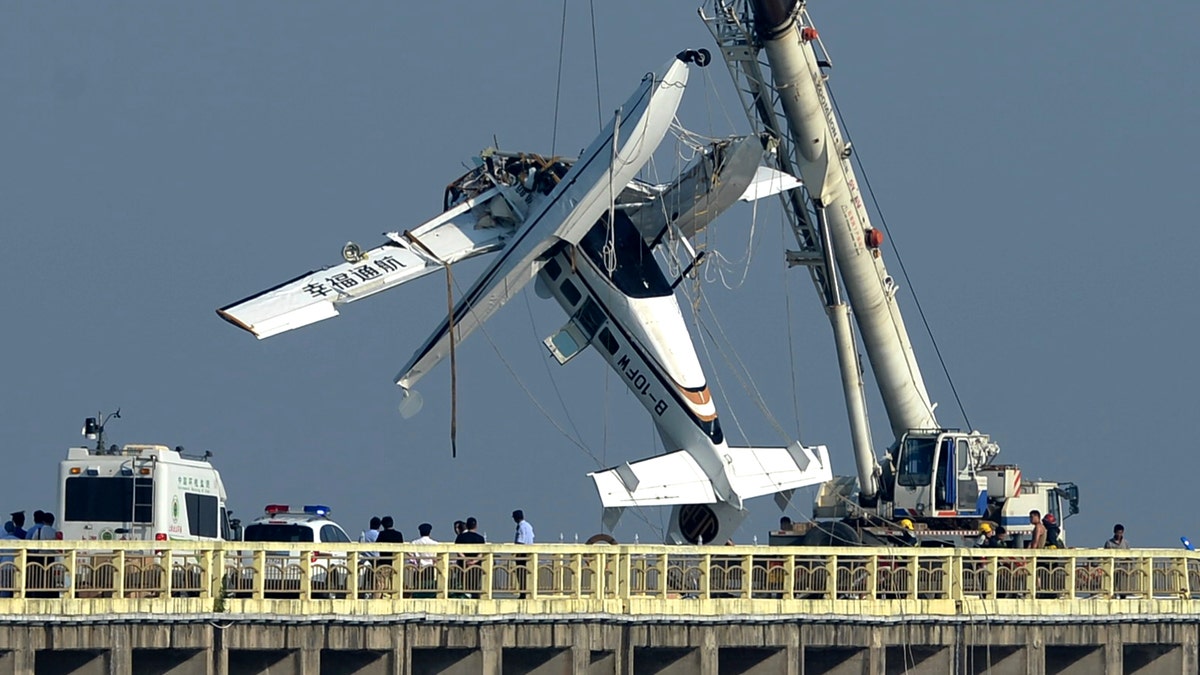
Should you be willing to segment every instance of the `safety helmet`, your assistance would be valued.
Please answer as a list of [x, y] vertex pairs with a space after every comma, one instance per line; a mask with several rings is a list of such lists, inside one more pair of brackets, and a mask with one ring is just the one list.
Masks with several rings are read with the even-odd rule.
[[1056, 521], [1055, 515], [1047, 513], [1043, 518], [1043, 523], [1050, 524], [1054, 524]]
[[980, 530], [985, 534], [991, 534], [993, 531], [993, 526], [989, 523], [985, 522], [980, 525]]
[[907, 530], [914, 530], [914, 524], [910, 519], [904, 518], [899, 521], [899, 526]]

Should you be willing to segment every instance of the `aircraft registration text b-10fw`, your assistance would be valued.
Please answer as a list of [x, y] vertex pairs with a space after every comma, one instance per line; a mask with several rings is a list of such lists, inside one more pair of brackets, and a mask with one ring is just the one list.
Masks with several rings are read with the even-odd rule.
[[708, 52], [685, 51], [656, 73], [649, 74], [577, 160], [484, 150], [473, 169], [446, 188], [443, 214], [407, 232], [386, 234], [386, 243], [364, 252], [350, 243], [343, 251], [345, 262], [298, 278], [217, 310], [220, 316], [262, 339], [337, 315], [339, 306], [402, 284], [462, 260], [484, 254], [496, 255], [394, 379], [406, 394], [401, 412], [412, 413], [421, 404], [413, 385], [532, 279], [539, 296], [555, 298], [570, 318], [564, 327], [544, 341], [552, 356], [564, 364], [590, 344], [619, 375], [653, 418], [667, 453], [592, 473], [611, 528], [624, 508], [632, 506], [674, 506], [667, 540], [676, 543], [725, 540], [745, 517], [743, 499], [774, 493], [785, 500], [793, 490], [832, 478], [825, 446], [731, 447], [727, 442], [673, 288], [652, 252], [669, 232], [691, 237], [740, 198], [755, 199], [798, 186], [794, 178], [761, 166], [765, 140], [755, 136], [715, 141], [670, 184], [657, 185], [635, 179], [668, 132], [688, 79], [688, 62], [708, 63]]

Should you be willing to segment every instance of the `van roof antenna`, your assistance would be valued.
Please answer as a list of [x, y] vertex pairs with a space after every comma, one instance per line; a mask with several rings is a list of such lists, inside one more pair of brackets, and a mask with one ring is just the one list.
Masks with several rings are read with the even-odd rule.
[[105, 425], [113, 418], [120, 419], [120, 407], [117, 410], [106, 415], [100, 412], [98, 412], [96, 417], [89, 417], [85, 419], [84, 426], [81, 433], [89, 439], [96, 441], [95, 452], [101, 455], [104, 451], [103, 437]]

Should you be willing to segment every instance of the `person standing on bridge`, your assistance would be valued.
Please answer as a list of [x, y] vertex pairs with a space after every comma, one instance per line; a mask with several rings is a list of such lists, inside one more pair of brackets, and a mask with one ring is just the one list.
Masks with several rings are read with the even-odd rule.
[[[10, 513], [11, 519], [5, 526], [5, 531], [12, 534], [15, 538], [23, 540], [26, 538], [27, 534], [23, 526], [25, 522], [25, 515], [24, 510]], [[11, 529], [7, 526], [10, 524], [13, 526]]]
[[[532, 526], [524, 517], [523, 511], [519, 509], [512, 512], [512, 517], [516, 525], [514, 544], [530, 545], [534, 544], [534, 532]], [[527, 588], [527, 583], [529, 571], [529, 555], [518, 555], [516, 561], [516, 574], [518, 587], [523, 591]], [[526, 592], [520, 592], [519, 598], [526, 598]]]
[[1029, 546], [1030, 549], [1042, 549], [1046, 547], [1046, 527], [1042, 524], [1040, 511], [1036, 510], [1030, 510], [1029, 521], [1033, 528], [1031, 535], [1032, 539]]
[[534, 544], [534, 532], [531, 525], [524, 517], [523, 511], [518, 509], [512, 512], [513, 519], [516, 524], [514, 543], [530, 545]]
[[1113, 532], [1113, 537], [1105, 542], [1104, 549], [1129, 549], [1130, 547], [1127, 540], [1124, 537], [1124, 529], [1123, 525], [1118, 523], [1114, 525]]

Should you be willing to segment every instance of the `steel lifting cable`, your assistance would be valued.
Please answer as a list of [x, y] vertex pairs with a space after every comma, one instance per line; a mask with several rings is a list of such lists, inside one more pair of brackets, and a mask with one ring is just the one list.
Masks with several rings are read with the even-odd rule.
[[[874, 193], [866, 170], [858, 150], [852, 153], [862, 175], [862, 181], [867, 190], [896, 259], [906, 283], [910, 289], [914, 304], [930, 339], [944, 374], [968, 429], [973, 429], [954, 382], [921, 304], [915, 288], [911, 281], [897, 246], [895, 237], [892, 236], [884, 215]], [[847, 125], [832, 90], [826, 82], [827, 89], [835, 111], [842, 125], [848, 147], [852, 145]]]
[[[795, 337], [793, 331], [792, 311], [788, 281], [791, 277], [786, 267], [783, 267], [781, 276], [785, 305], [785, 318], [787, 327], [788, 349], [792, 397], [796, 426], [797, 440], [802, 436], [801, 420], [796, 373]], [[789, 226], [781, 211], [780, 218], [781, 226], [780, 231], [782, 248], [786, 250], [786, 240]]]
[[[582, 444], [582, 435], [575, 424], [551, 370], [546, 352], [542, 352], [542, 360], [547, 376], [550, 381], [556, 397], [572, 430]], [[529, 318], [529, 324], [532, 332], [536, 339], [538, 334], [532, 309], [532, 304], [529, 298], [528, 290], [522, 293]]]
[[[771, 412], [749, 370], [732, 344], [724, 330], [723, 326], [713, 311], [706, 294], [701, 294], [701, 298], [711, 317], [726, 347], [718, 346], [727, 364], [746, 392], [760, 409], [766, 420], [770, 423], [785, 442], [791, 441], [783, 427]], [[711, 331], [705, 322], [701, 322], [701, 326], [711, 335]], [[732, 353], [737, 367], [729, 360], [728, 353]], [[717, 337], [713, 336], [715, 342]]]
[[596, 98], [598, 122], [598, 128], [603, 126], [603, 117], [601, 107], [601, 99], [599, 79], [598, 58], [598, 48], [597, 44], [594, 0], [590, 0], [589, 3], [594, 69], [594, 78], [596, 89]]
[[447, 324], [448, 328], [451, 384], [451, 405], [450, 438], [453, 458], [457, 457], [456, 438], [457, 382], [455, 324], [453, 289], [454, 285], [451, 263], [440, 258], [411, 232], [406, 230], [404, 237], [418, 247], [433, 260], [441, 264], [446, 272], [446, 281], [448, 312]]
[[602, 256], [609, 278], [613, 278], [617, 265], [615, 239], [615, 198], [613, 181], [614, 177], [614, 169], [619, 157], [618, 153], [622, 108], [618, 108], [614, 116], [610, 167], [607, 173], [608, 177], [608, 190], [609, 204], [607, 226], [607, 235], [605, 244], [602, 250]]
[[562, 17], [560, 31], [560, 39], [554, 113], [551, 152], [552, 157], [556, 155], [556, 146], [559, 115], [559, 109], [563, 68], [563, 62], [565, 47], [565, 35], [567, 11], [567, 0], [563, 0]]
[[[513, 366], [504, 356], [499, 347], [488, 331], [484, 322], [478, 322], [479, 329], [493, 350], [500, 362], [505, 368], [513, 379], [539, 411], [554, 427], [565, 438], [591, 458], [599, 470], [605, 467], [592, 451], [580, 440], [573, 438], [549, 412], [541, 402], [536, 398], [531, 390], [520, 377]], [[634, 508], [635, 515], [658, 534], [662, 536], [662, 531], [649, 521], [642, 511], [644, 507], [640, 505]], [[459, 288], [460, 294], [463, 289]]]

